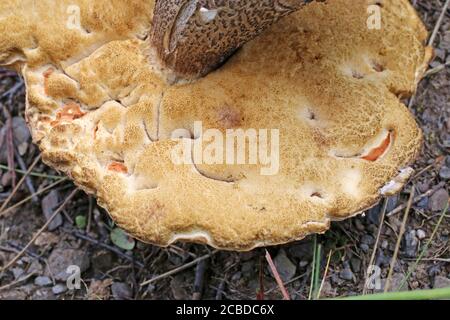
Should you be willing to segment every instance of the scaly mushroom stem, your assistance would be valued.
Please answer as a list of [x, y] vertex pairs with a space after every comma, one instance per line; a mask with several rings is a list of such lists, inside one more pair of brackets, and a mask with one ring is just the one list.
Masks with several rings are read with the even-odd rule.
[[296, 11], [313, 0], [156, 0], [152, 33], [150, 38], [152, 45], [156, 50], [158, 61], [170, 79], [194, 79], [205, 75], [222, 63], [241, 46], [258, 35], [265, 29], [282, 17]]

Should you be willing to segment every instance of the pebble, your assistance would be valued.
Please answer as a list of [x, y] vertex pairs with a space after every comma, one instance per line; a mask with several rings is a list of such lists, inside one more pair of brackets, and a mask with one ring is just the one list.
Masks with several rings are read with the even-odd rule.
[[422, 198], [419, 202], [418, 202], [416, 206], [419, 208], [424, 209], [428, 208], [429, 204], [429, 198], [427, 197]]
[[354, 276], [354, 275], [350, 268], [345, 268], [339, 273], [339, 277], [344, 280], [349, 281], [353, 280]]
[[449, 194], [447, 190], [445, 189], [440, 189], [434, 193], [431, 197], [429, 203], [429, 208], [434, 212], [438, 212], [443, 210], [447, 204], [449, 200]]
[[419, 193], [424, 193], [430, 189], [430, 185], [429, 181], [422, 181], [424, 182], [419, 182], [417, 185], [417, 189], [421, 192]]
[[[383, 206], [382, 200], [379, 204], [372, 208], [368, 211], [367, 218], [369, 222], [375, 225], [379, 225], [381, 218], [381, 214]], [[386, 212], [389, 212], [393, 210], [397, 207], [399, 200], [399, 195], [395, 195], [388, 198]]]
[[450, 168], [446, 166], [443, 166], [440, 171], [439, 174], [440, 178], [442, 178], [444, 180], [449, 180], [450, 178]]
[[240, 280], [242, 278], [242, 274], [239, 270], [238, 272], [234, 273], [231, 278], [232, 283], [233, 282], [236, 282]]
[[286, 253], [282, 248], [277, 255], [274, 260], [274, 263], [281, 278], [284, 282], [286, 282], [290, 280], [295, 276], [296, 272], [296, 265], [287, 257]]
[[364, 251], [363, 252], [367, 253], [368, 251], [369, 253], [369, 246], [366, 244], [362, 243], [361, 245], [360, 243], [360, 249]]
[[432, 265], [432, 266], [428, 268], [428, 275], [432, 278], [433, 278], [439, 275], [441, 271], [441, 267], [438, 263], [437, 265]]
[[370, 245], [374, 244], [375, 240], [371, 235], [368, 235], [366, 234], [361, 237], [361, 243], [366, 244], [370, 246]]
[[365, 230], [365, 226], [363, 224], [360, 219], [356, 219], [354, 220], [356, 229], [360, 231], [364, 231]]
[[434, 279], [433, 288], [445, 288], [450, 287], [450, 279], [446, 277], [440, 276], [436, 276]]
[[[14, 117], [12, 120], [13, 133], [15, 144], [20, 150], [22, 156], [26, 150], [26, 146], [28, 146], [28, 141], [30, 140], [31, 136], [30, 132], [28, 128], [25, 120], [21, 117]], [[6, 145], [5, 143], [0, 146], [0, 163], [7, 163], [7, 158]], [[0, 131], [0, 140], [2, 140], [1, 137], [6, 138], [7, 126], [3, 126]]]
[[34, 292], [31, 298], [33, 300], [53, 300], [55, 299], [55, 295], [53, 293], [51, 288], [40, 288]]
[[28, 269], [28, 273], [41, 274], [44, 270], [43, 266], [40, 264], [38, 260], [33, 260], [31, 263], [29, 268]]
[[15, 268], [14, 268], [11, 270], [15, 279], [17, 280], [18, 279], [23, 275], [24, 275], [24, 270], [21, 268], [17, 268], [19, 267]]
[[65, 293], [67, 291], [67, 287], [65, 285], [61, 284], [56, 284], [58, 285], [55, 285], [52, 289], [53, 294], [58, 295]]
[[52, 281], [49, 277], [45, 276], [39, 276], [35, 278], [34, 283], [35, 285], [43, 287], [45, 286], [49, 286], [53, 284]]
[[351, 269], [352, 269], [354, 273], [359, 273], [361, 269], [361, 259], [357, 258], [351, 258], [350, 261]]
[[420, 240], [424, 240], [426, 238], [426, 234], [424, 230], [420, 229], [418, 229], [417, 231], [416, 229], [416, 234], [418, 239]]
[[417, 250], [418, 244], [418, 239], [417, 239], [415, 230], [410, 230], [412, 231], [407, 232], [405, 236], [405, 246], [404, 248], [406, 256], [412, 258], [416, 257]]
[[304, 268], [310, 264], [310, 262], [305, 260], [303, 260], [299, 262], [299, 266], [300, 268]]
[[[52, 190], [48, 195], [44, 197], [41, 203], [42, 211], [47, 220], [51, 218], [54, 212], [54, 210], [56, 210], [60, 203], [60, 199], [59, 192], [56, 190]], [[52, 220], [47, 228], [50, 232], [55, 230], [62, 225], [63, 222], [62, 215], [58, 213]]]
[[125, 283], [120, 282], [116, 282], [112, 284], [111, 288], [112, 294], [115, 300], [128, 300], [132, 299], [132, 295], [133, 295], [131, 288]]
[[19, 290], [15, 289], [16, 290], [9, 290], [0, 292], [0, 300], [5, 300], [9, 301], [18, 300], [24, 300], [27, 298], [27, 294]]
[[[400, 288], [404, 278], [403, 274], [399, 273], [394, 273], [392, 276], [390, 284], [390, 288], [389, 288], [388, 292], [394, 292], [405, 291], [409, 290], [408, 285], [406, 285], [402, 288]], [[382, 281], [381, 279], [382, 285], [381, 291], [384, 291], [384, 289], [386, 281], [384, 278]]]
[[289, 252], [291, 256], [300, 260], [312, 260], [313, 256], [313, 250], [312, 243], [310, 242], [303, 242], [293, 245], [289, 248]]
[[49, 275], [53, 274], [56, 281], [66, 281], [70, 275], [66, 271], [69, 266], [79, 266], [81, 273], [82, 273], [88, 269], [90, 263], [88, 255], [85, 250], [69, 249], [58, 248], [53, 250], [48, 259], [48, 264], [46, 274]]
[[382, 251], [384, 250], [379, 250], [379, 251], [376, 258], [376, 265], [380, 266], [381, 267], [385, 267], [390, 265], [391, 260], [389, 256], [385, 255], [386, 254]]

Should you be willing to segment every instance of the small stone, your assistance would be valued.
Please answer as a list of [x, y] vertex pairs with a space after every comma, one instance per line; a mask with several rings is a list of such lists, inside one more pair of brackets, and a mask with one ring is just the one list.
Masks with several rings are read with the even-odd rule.
[[[446, 156], [445, 161], [446, 166], [450, 167], [450, 156]], [[450, 118], [447, 120], [449, 121], [449, 125], [448, 129], [450, 132]]]
[[353, 280], [354, 276], [354, 275], [350, 268], [345, 268], [339, 273], [339, 277], [344, 280], [349, 281]]
[[238, 272], [234, 273], [231, 278], [232, 283], [233, 282], [236, 282], [240, 280], [242, 278], [242, 274], [239, 270]]
[[278, 254], [274, 259], [274, 263], [281, 278], [284, 282], [286, 282], [290, 280], [295, 276], [296, 272], [296, 265], [291, 262], [287, 256], [285, 251], [281, 249]]
[[49, 232], [43, 232], [43, 233], [39, 235], [35, 242], [35, 245], [39, 247], [46, 247], [50, 245], [50, 246], [56, 244], [60, 241], [60, 239], [56, 234]]
[[424, 209], [428, 208], [429, 204], [429, 198], [427, 197], [422, 198], [417, 204], [417, 207], [423, 209]]
[[361, 236], [361, 243], [366, 244], [370, 246], [370, 245], [374, 244], [375, 240], [371, 235], [366, 235], [368, 234]]
[[438, 212], [444, 210], [449, 200], [449, 194], [447, 190], [445, 189], [441, 189], [437, 191], [431, 196], [429, 203], [429, 208], [434, 212]]
[[338, 274], [332, 274], [331, 279], [332, 284], [335, 286], [341, 286], [344, 281], [342, 280]]
[[30, 266], [27, 271], [28, 273], [41, 274], [44, 270], [43, 266], [41, 264], [38, 260], [33, 260], [30, 265]]
[[405, 248], [404, 246], [405, 253], [407, 257], [414, 258], [416, 255], [418, 244], [418, 239], [417, 239], [415, 230], [411, 230], [410, 232], [406, 233], [405, 238]]
[[361, 268], [361, 260], [358, 258], [351, 258], [350, 261], [351, 269], [352, 269], [354, 273], [359, 273]]
[[310, 242], [301, 242], [291, 246], [289, 249], [289, 252], [291, 256], [300, 260], [308, 260], [308, 261], [312, 260], [313, 256], [313, 250], [312, 243]]
[[12, 183], [12, 172], [11, 172], [7, 171], [9, 172], [5, 172], [1, 177], [0, 183], [2, 186], [3, 187], [10, 187]]
[[170, 284], [170, 287], [174, 298], [176, 299], [174, 300], [186, 300], [189, 296], [189, 294], [185, 288], [184, 289], [185, 283], [185, 279], [181, 276], [176, 276], [171, 280]]
[[112, 294], [115, 300], [129, 300], [132, 298], [132, 294], [133, 294], [131, 289], [126, 283], [116, 282], [112, 284], [111, 288]]
[[43, 287], [45, 286], [49, 286], [53, 284], [52, 280], [49, 277], [45, 276], [39, 276], [35, 278], [34, 283], [35, 285]]
[[376, 265], [381, 266], [379, 267], [384, 267], [389, 266], [391, 261], [390, 257], [386, 256], [383, 250], [379, 250], [379, 251], [376, 258]]
[[32, 300], [54, 300], [55, 298], [55, 296], [52, 291], [51, 288], [47, 288], [43, 287], [45, 288], [41, 288], [35, 291], [32, 296]]
[[433, 278], [439, 275], [441, 271], [441, 266], [437, 264], [436, 265], [432, 265], [432, 266], [428, 268], [428, 275], [432, 278]]
[[88, 269], [90, 263], [88, 255], [86, 251], [82, 250], [57, 248], [52, 251], [48, 260], [48, 264], [46, 274], [49, 275], [53, 275], [57, 281], [66, 281], [70, 275], [67, 271], [68, 267], [75, 266], [79, 268], [81, 273], [82, 273]]
[[[60, 201], [59, 193], [57, 190], [53, 190], [45, 197], [44, 197], [41, 204], [43, 213], [47, 220], [51, 218], [58, 206]], [[50, 223], [48, 227], [48, 231], [53, 231], [57, 229], [58, 227], [62, 225], [63, 221], [61, 214], [57, 214]]]
[[[409, 290], [408, 286], [406, 284], [402, 287], [401, 287], [404, 277], [401, 273], [394, 273], [392, 276], [388, 292], [394, 292], [405, 291]], [[386, 282], [386, 279], [382, 279], [384, 280], [381, 280], [382, 284], [381, 292], [384, 291], [385, 286]]]
[[55, 285], [52, 289], [53, 294], [58, 295], [65, 293], [67, 291], [67, 287], [65, 285], [61, 284], [56, 284], [58, 285]]
[[434, 279], [433, 288], [445, 288], [450, 287], [450, 279], [446, 277], [440, 276], [436, 276]]
[[10, 271], [12, 271], [13, 275], [16, 280], [20, 278], [23, 274], [24, 276], [24, 270], [21, 268], [14, 268]]
[[310, 264], [310, 262], [305, 260], [303, 260], [299, 262], [299, 266], [300, 268], [304, 268]]
[[440, 178], [444, 180], [449, 180], [450, 178], [450, 168], [446, 166], [443, 166], [440, 171], [439, 174]]
[[383, 240], [381, 244], [381, 248], [383, 249], [387, 249], [389, 244], [390, 243], [386, 240]]
[[355, 226], [358, 231], [363, 231], [365, 230], [365, 226], [363, 224], [360, 219], [355, 219]]
[[[14, 141], [16, 146], [20, 146], [21, 151], [23, 151], [23, 145], [27, 143], [30, 139], [31, 135], [25, 120], [23, 117], [14, 117], [12, 120], [12, 124]], [[6, 149], [7, 147], [5, 143], [0, 145], [0, 163], [7, 163], [7, 154]], [[7, 129], [8, 129], [6, 125], [1, 128], [0, 133], [0, 140], [2, 140], [1, 138], [3, 135], [3, 139], [6, 135]]]
[[417, 184], [417, 189], [421, 192], [419, 193], [424, 193], [430, 189], [430, 185], [429, 181], [422, 181]]
[[416, 234], [418, 239], [420, 240], [424, 240], [426, 238], [426, 234], [424, 230], [420, 229], [418, 229], [417, 231], [416, 229]]
[[361, 244], [360, 245], [360, 249], [365, 253], [369, 252], [369, 248], [370, 249], [368, 245], [363, 243]]
[[326, 282], [325, 280], [322, 291], [321, 298], [331, 297], [335, 297], [337, 295], [337, 291], [336, 288], [333, 288], [330, 281], [327, 280]]
[[27, 294], [21, 290], [15, 289], [13, 290], [0, 291], [0, 300], [13, 301], [24, 300], [27, 298]]

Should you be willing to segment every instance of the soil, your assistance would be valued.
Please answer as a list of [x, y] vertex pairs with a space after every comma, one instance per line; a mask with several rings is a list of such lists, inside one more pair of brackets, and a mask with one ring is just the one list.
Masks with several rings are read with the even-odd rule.
[[[218, 252], [206, 246], [181, 243], [165, 249], [134, 241], [116, 229], [106, 213], [96, 205], [95, 199], [79, 191], [56, 216], [50, 225], [22, 254], [18, 255], [49, 218], [75, 188], [69, 180], [58, 180], [59, 173], [38, 162], [29, 179], [22, 184], [6, 207], [10, 207], [56, 182], [60, 182], [12, 210], [0, 220], [0, 265], [4, 266], [15, 257], [19, 258], [16, 263], [0, 274], [0, 299], [278, 299], [282, 296], [265, 258], [266, 248], [246, 253]], [[435, 41], [436, 57], [429, 67], [433, 69], [421, 83], [415, 96], [407, 102], [425, 134], [425, 146], [422, 154], [415, 165], [416, 175], [400, 195], [386, 199], [388, 215], [381, 226], [380, 241], [376, 241], [382, 215], [384, 201], [361, 216], [333, 224], [331, 230], [324, 235], [313, 236], [292, 244], [267, 248], [292, 299], [310, 299], [315, 250], [319, 250], [320, 273], [313, 290], [313, 297], [338, 297], [363, 294], [367, 278], [380, 285], [366, 293], [383, 291], [390, 268], [407, 203], [413, 189], [415, 196], [424, 195], [413, 202], [391, 276], [390, 290], [416, 290], [450, 286], [450, 212], [442, 213], [449, 200], [450, 156], [450, 11], [447, 11]], [[39, 154], [37, 147], [32, 144], [22, 117], [24, 113], [24, 89], [21, 79], [13, 72], [0, 69], [0, 94], [1, 100], [0, 131], [0, 207], [23, 176], [19, 171], [14, 174], [6, 168], [10, 163], [19, 170], [27, 170]], [[433, 30], [442, 11], [444, 1], [417, 0], [413, 2], [429, 29]], [[367, 272], [375, 248], [373, 276]], [[81, 273], [80, 289], [76, 285], [77, 270]], [[66, 271], [69, 265], [76, 265], [78, 269]], [[408, 271], [412, 272], [401, 288]], [[421, 252], [425, 253], [414, 266]], [[151, 278], [151, 283], [141, 285]], [[13, 127], [13, 139], [9, 134]]]

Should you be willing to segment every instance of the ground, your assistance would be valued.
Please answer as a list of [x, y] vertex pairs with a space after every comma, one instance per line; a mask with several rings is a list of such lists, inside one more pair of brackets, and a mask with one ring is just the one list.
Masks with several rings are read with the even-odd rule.
[[[105, 212], [96, 205], [95, 200], [80, 191], [73, 195], [74, 185], [39, 161], [23, 184], [19, 181], [39, 154], [37, 147], [33, 145], [22, 117], [24, 113], [24, 90], [20, 78], [12, 71], [0, 70], [0, 265], [5, 267], [14, 259], [18, 260], [0, 274], [0, 299], [245, 299], [270, 298], [279, 299], [283, 297], [267, 262], [265, 248], [246, 253], [217, 252], [206, 246], [187, 244], [178, 244], [165, 249], [141, 243], [128, 238], [116, 228]], [[291, 299], [338, 297], [383, 291], [389, 277], [389, 290], [416, 290], [450, 286], [450, 211], [444, 212], [449, 200], [450, 158], [450, 18], [448, 9], [435, 37], [436, 58], [414, 97], [406, 101], [425, 133], [425, 146], [422, 155], [415, 164], [416, 174], [401, 194], [382, 201], [379, 205], [359, 217], [333, 224], [331, 230], [324, 235], [312, 236], [302, 241], [267, 249]], [[430, 30], [435, 29], [445, 1], [414, 0], [414, 4]], [[72, 290], [71, 284], [76, 284], [76, 269], [73, 278], [65, 272], [68, 265], [79, 265], [81, 274], [81, 289]], [[40, 230], [52, 215], [56, 216], [44, 230]], [[367, 280], [377, 288], [364, 290]], [[367, 270], [370, 265], [376, 265], [368, 275]], [[8, 171], [8, 165], [14, 165], [15, 171]], [[397, 246], [398, 235], [403, 233], [401, 240]], [[5, 214], [1, 213], [16, 204]], [[14, 185], [21, 186], [14, 192]], [[391, 263], [394, 267], [389, 275]]]

